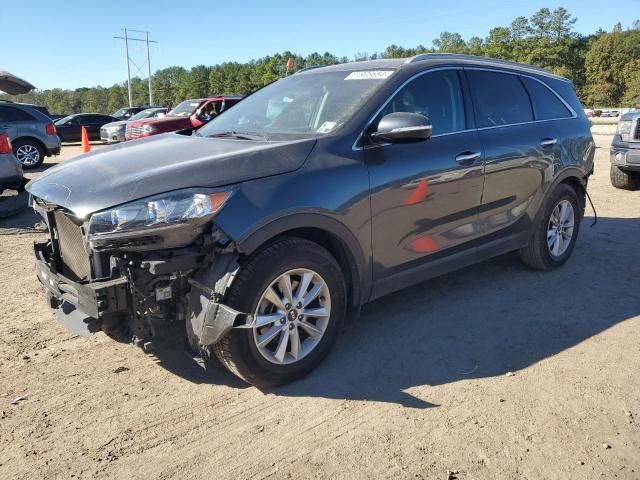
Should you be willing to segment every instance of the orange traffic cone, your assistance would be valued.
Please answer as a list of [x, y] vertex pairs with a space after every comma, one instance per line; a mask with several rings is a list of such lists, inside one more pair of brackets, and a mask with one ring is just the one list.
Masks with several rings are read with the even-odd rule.
[[88, 134], [85, 126], [81, 126], [81, 137], [82, 149], [84, 153], [92, 151], [91, 150], [90, 145], [89, 143]]

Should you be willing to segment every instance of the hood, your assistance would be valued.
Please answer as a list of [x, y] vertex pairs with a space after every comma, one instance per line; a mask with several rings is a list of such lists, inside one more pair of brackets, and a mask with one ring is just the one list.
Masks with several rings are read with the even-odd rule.
[[620, 120], [632, 120], [640, 117], [640, 110], [638, 111], [634, 111], [625, 113], [620, 116]]
[[102, 126], [102, 128], [119, 128], [124, 126], [128, 123], [127, 122], [126, 120], [119, 120], [121, 121], [117, 121], [109, 123], [108, 123]]
[[81, 219], [91, 213], [130, 201], [169, 191], [192, 187], [215, 187], [233, 184], [247, 180], [289, 172], [300, 168], [315, 145], [315, 139], [275, 142], [199, 137], [174, 134], [163, 134], [108, 147], [75, 157], [47, 170], [39, 178], [27, 184], [27, 189], [31, 194], [48, 202], [67, 208]]
[[179, 117], [163, 116], [165, 117], [160, 117], [144, 119], [129, 122], [133, 125], [164, 125], [174, 123], [190, 123], [190, 117]]

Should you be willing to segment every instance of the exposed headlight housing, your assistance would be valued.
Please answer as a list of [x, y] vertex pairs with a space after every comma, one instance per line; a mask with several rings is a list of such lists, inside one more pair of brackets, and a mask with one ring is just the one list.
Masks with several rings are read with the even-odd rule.
[[620, 120], [618, 123], [616, 133], [621, 136], [622, 140], [625, 141], [629, 141], [630, 139], [630, 133], [632, 124], [632, 120]]
[[187, 189], [163, 194], [134, 201], [103, 211], [94, 214], [90, 217], [88, 230], [89, 237], [120, 233], [142, 231], [149, 229], [167, 226], [183, 224], [212, 217], [220, 210], [230, 195], [231, 191], [217, 191], [201, 189]]
[[146, 124], [141, 127], [142, 132], [147, 133], [153, 133], [156, 129], [153, 125], [147, 124]]

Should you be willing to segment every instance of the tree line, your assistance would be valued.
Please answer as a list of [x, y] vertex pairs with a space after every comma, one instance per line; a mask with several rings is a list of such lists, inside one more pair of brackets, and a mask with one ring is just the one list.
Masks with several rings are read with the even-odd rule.
[[[561, 7], [554, 10], [543, 8], [530, 17], [519, 16], [510, 25], [492, 28], [485, 38], [474, 36], [465, 41], [460, 34], [445, 31], [432, 41], [432, 48], [421, 45], [409, 49], [392, 44], [382, 52], [370, 54], [365, 52], [357, 53], [352, 60], [358, 61], [381, 58], [401, 58], [423, 53], [457, 53], [491, 57], [536, 65], [571, 79], [582, 102], [586, 107], [605, 106], [630, 106], [640, 94], [640, 21], [636, 20], [626, 31], [619, 22], [609, 33], [601, 30], [589, 35], [575, 33], [574, 26], [577, 19]], [[288, 59], [293, 59], [292, 72], [308, 66], [329, 65], [350, 61], [347, 57], [339, 57], [327, 52], [323, 54], [315, 53], [304, 56], [288, 51], [245, 63], [227, 62], [212, 66], [198, 65], [188, 70], [182, 67], [170, 67], [156, 71], [152, 76], [152, 86], [155, 104], [172, 107], [184, 99], [226, 94], [246, 95], [284, 76]], [[51, 113], [101, 112], [111, 113], [128, 104], [127, 84], [123, 82], [107, 87], [84, 87], [73, 90], [57, 89], [38, 90], [22, 95], [0, 95], [1, 98], [47, 106]], [[147, 79], [132, 78], [133, 104], [144, 105], [148, 103]]]

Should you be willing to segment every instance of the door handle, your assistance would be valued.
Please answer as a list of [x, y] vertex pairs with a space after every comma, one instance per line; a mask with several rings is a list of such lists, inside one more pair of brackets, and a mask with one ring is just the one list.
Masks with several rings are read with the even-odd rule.
[[545, 138], [540, 141], [540, 145], [544, 148], [547, 148], [552, 146], [556, 144], [557, 143], [557, 139], [555, 138]]
[[459, 154], [455, 157], [455, 161], [460, 164], [468, 164], [473, 162], [480, 158], [482, 156], [480, 152], [464, 152]]

